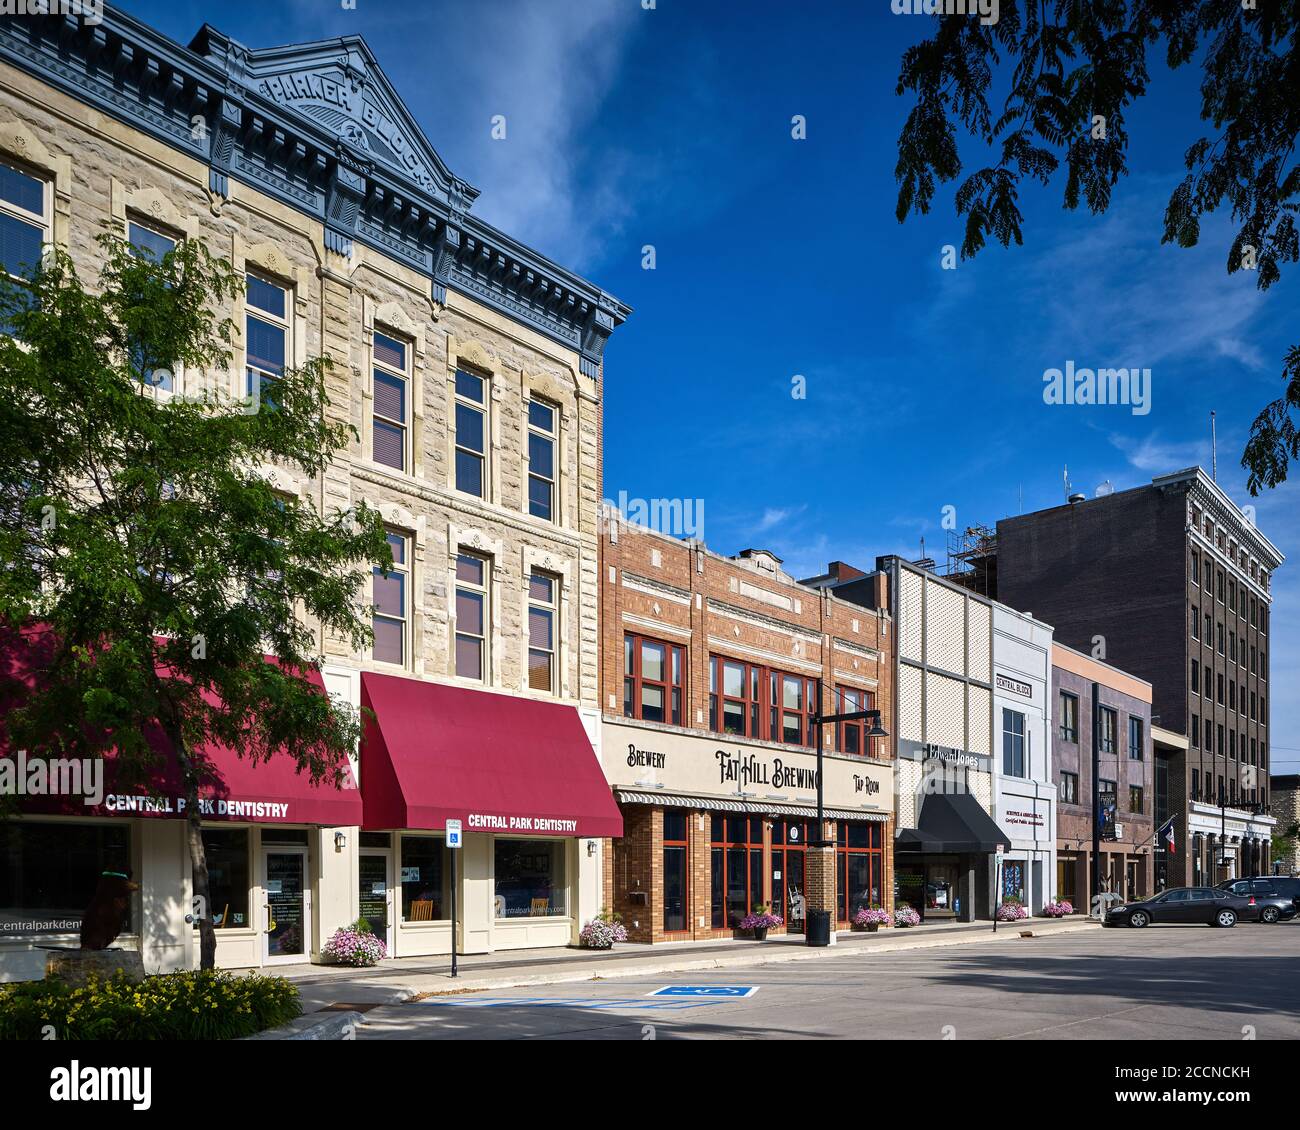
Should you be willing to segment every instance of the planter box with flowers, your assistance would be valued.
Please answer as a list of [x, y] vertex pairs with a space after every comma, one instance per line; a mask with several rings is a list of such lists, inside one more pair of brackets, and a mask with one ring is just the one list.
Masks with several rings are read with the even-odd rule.
[[921, 917], [915, 909], [907, 905], [903, 905], [896, 909], [892, 923], [897, 927], [912, 927], [921, 925]]
[[867, 908], [861, 908], [853, 915], [852, 925], [855, 930], [864, 930], [868, 932], [877, 932], [881, 926], [889, 926], [892, 922], [892, 918], [889, 912], [877, 906]]
[[996, 913], [996, 919], [1000, 922], [1011, 922], [1023, 920], [1029, 917], [1027, 909], [1017, 901], [1004, 901], [999, 907]]
[[784, 921], [781, 916], [768, 913], [764, 907], [760, 905], [755, 912], [748, 915], [739, 922], [739, 929], [752, 933], [754, 940], [759, 941], [764, 941], [767, 935], [768, 930], [783, 925]]
[[322, 954], [331, 963], [357, 967], [371, 967], [388, 957], [385, 941], [373, 933], [368, 921], [362, 918], [351, 926], [338, 929], [322, 947]]
[[586, 923], [579, 934], [579, 945], [585, 948], [598, 949], [611, 949], [616, 942], [626, 942], [628, 938], [627, 932], [622, 923], [621, 916], [603, 910], [595, 919]]
[[1074, 909], [1071, 903], [1067, 900], [1061, 900], [1061, 901], [1049, 903], [1044, 906], [1042, 913], [1045, 917], [1052, 918], [1061, 918], [1074, 914]]

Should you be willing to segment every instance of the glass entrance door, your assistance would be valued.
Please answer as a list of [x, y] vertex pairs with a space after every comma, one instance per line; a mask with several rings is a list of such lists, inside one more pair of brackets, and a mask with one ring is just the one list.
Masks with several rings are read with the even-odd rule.
[[264, 930], [265, 944], [264, 958], [268, 963], [305, 961], [308, 950], [307, 854], [305, 849], [277, 848], [264, 850], [265, 920]]
[[373, 934], [384, 941], [391, 955], [393, 944], [391, 933], [392, 916], [389, 870], [389, 853], [385, 851], [362, 849], [358, 857], [359, 891], [358, 906], [359, 916], [367, 921]]

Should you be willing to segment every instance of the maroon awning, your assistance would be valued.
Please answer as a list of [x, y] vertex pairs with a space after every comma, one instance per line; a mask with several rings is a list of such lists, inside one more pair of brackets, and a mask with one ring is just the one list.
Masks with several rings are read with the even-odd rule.
[[[202, 818], [241, 822], [355, 826], [362, 822], [361, 796], [349, 770], [343, 789], [327, 784], [314, 785], [308, 776], [299, 773], [289, 750], [275, 753], [268, 761], [256, 763], [219, 744], [209, 743], [195, 753], [206, 765], [198, 792]], [[48, 759], [27, 758], [24, 752], [10, 748], [0, 724], [0, 761], [8, 762], [0, 771], [15, 788], [18, 813], [40, 815], [182, 818], [186, 815], [180, 767], [160, 727], [152, 726], [145, 735], [157, 758], [145, 781], [127, 780], [113, 749], [103, 754], [102, 797], [95, 803], [85, 803], [85, 783], [93, 781], [93, 764], [65, 764], [56, 770], [66, 784], [74, 780], [81, 786], [79, 795], [50, 794], [48, 782], [43, 792], [34, 792], [43, 771], [47, 781], [52, 777]], [[0, 655], [10, 687], [37, 684], [46, 641], [30, 636], [20, 642], [10, 633], [4, 636]], [[313, 668], [306, 677], [325, 694], [320, 673]]]
[[364, 827], [375, 829], [443, 829], [448, 818], [461, 820], [465, 831], [598, 837], [621, 837], [623, 820], [578, 713], [572, 706], [385, 675], [362, 673], [362, 705], [374, 713], [365, 722], [361, 760]]

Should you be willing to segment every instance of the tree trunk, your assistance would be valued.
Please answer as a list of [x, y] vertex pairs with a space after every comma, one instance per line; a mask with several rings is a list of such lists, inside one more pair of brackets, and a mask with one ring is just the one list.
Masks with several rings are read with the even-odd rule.
[[214, 924], [212, 919], [208, 869], [201, 831], [201, 815], [198, 801], [197, 784], [188, 772], [185, 776], [187, 836], [193, 873], [193, 902], [191, 912], [198, 923], [200, 942], [200, 969], [209, 970], [215, 967], [216, 940]]

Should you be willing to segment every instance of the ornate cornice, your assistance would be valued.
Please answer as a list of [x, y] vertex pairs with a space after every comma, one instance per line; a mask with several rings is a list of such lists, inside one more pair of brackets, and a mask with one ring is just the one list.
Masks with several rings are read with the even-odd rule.
[[75, 15], [0, 19], [0, 59], [208, 165], [210, 193], [226, 198], [234, 178], [322, 222], [328, 249], [347, 256], [356, 240], [429, 276], [432, 299], [444, 304], [449, 286], [578, 353], [583, 374], [596, 378], [609, 335], [631, 312], [617, 299], [469, 214], [479, 190], [452, 173], [429, 143], [360, 36], [254, 51], [205, 24], [187, 49], [122, 12], [106, 7], [102, 22], [91, 26]]

